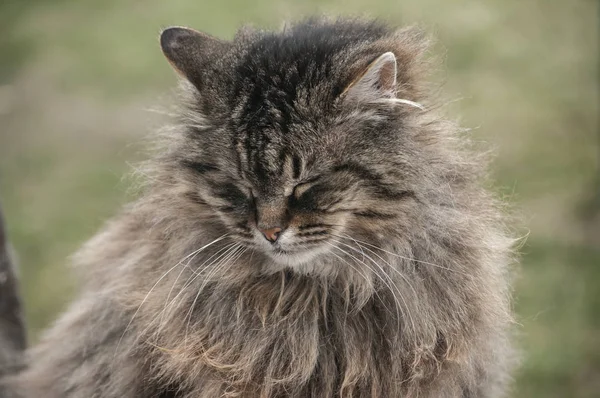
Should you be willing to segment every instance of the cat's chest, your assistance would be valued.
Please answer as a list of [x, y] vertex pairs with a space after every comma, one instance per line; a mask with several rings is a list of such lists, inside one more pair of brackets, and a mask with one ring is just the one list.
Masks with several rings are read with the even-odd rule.
[[[293, 312], [283, 312], [276, 318], [272, 312], [250, 311], [217, 320], [207, 314], [204, 323], [196, 320], [179, 328], [172, 326], [171, 334], [151, 347], [153, 361], [151, 371], [157, 373], [152, 377], [176, 382], [174, 386], [157, 390], [156, 396], [163, 398], [183, 398], [220, 396], [227, 391], [234, 391], [243, 396], [264, 396], [268, 397], [311, 396], [312, 391], [338, 391], [346, 378], [354, 377], [361, 382], [362, 388], [378, 384], [381, 377], [380, 370], [386, 368], [400, 368], [399, 355], [392, 355], [392, 348], [386, 335], [389, 323], [382, 319], [377, 309], [371, 308], [368, 313], [347, 314], [340, 310], [333, 312], [317, 300], [308, 296], [303, 298], [307, 301], [298, 303], [300, 310]], [[292, 396], [285, 392], [296, 391]]]

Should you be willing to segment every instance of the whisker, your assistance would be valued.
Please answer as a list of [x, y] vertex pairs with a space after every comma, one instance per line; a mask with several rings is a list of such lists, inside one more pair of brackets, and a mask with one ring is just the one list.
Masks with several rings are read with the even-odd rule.
[[136, 310], [133, 315], [122, 334], [116, 347], [114, 355], [116, 355], [121, 342], [141, 308], [157, 285], [174, 269], [178, 267], [184, 261], [190, 257], [195, 255], [206, 248], [224, 239], [228, 234], [225, 234], [202, 247], [185, 256], [185, 257], [172, 267], [163, 274], [151, 288], [146, 295]]
[[[369, 279], [365, 274], [361, 273], [359, 269], [354, 267], [353, 265], [349, 263], [340, 256], [335, 253], [330, 251], [330, 254], [332, 254], [345, 263], [353, 269], [361, 276], [363, 277], [365, 281], [371, 283]], [[333, 247], [334, 248], [339, 250], [348, 255], [348, 253], [338, 246], [334, 244], [327, 242], [328, 245]]]
[[[394, 292], [394, 288], [395, 289], [403, 303], [407, 311], [406, 315], [408, 315], [410, 321], [414, 332], [416, 331], [416, 327], [406, 300], [405, 300], [404, 296], [400, 290], [390, 277], [380, 265], [373, 259], [360, 250], [355, 248], [352, 246], [339, 241], [333, 240], [337, 243], [345, 246], [354, 251], [359, 252], [372, 262], [381, 272], [380, 278], [388, 287], [393, 295], [398, 307], [400, 307], [399, 305], [398, 298]], [[398, 314], [398, 327], [400, 327], [400, 314]], [[387, 283], [383, 278], [384, 276], [388, 281]], [[366, 265], [366, 264], [363, 260], [363, 264]], [[374, 273], [378, 276], [380, 274]]]
[[192, 317], [193, 310], [195, 306], [200, 295], [209, 281], [211, 277], [215, 275], [223, 269], [227, 268], [228, 265], [234, 264], [237, 259], [247, 250], [237, 243], [236, 248], [227, 256], [216, 265], [206, 277], [203, 283], [200, 287], [192, 303], [188, 312], [184, 318], [184, 322], [187, 320], [185, 332], [184, 337], [184, 344], [187, 345], [187, 338], [189, 326], [191, 321]]
[[[193, 257], [189, 259], [189, 260], [181, 270], [177, 277], [173, 283], [170, 289], [164, 304], [163, 308], [166, 308], [174, 288], [176, 285], [179, 279], [187, 267], [189, 269], [189, 264], [193, 261], [198, 253], [196, 253]], [[224, 250], [232, 245], [232, 243], [221, 248], [201, 264], [200, 267], [201, 267], [213, 258]], [[161, 325], [163, 321], [164, 311], [161, 311], [161, 319], [159, 323]], [[194, 275], [198, 273], [192, 269], [191, 271]]]
[[[414, 295], [415, 299], [418, 295], [412, 284], [410, 283], [409, 279], [398, 270], [395, 267], [374, 251], [366, 247], [363, 248], [367, 250], [372, 253], [380, 259], [387, 265], [388, 265], [390, 269], [397, 273], [406, 283], [412, 291]], [[360, 247], [362, 252], [363, 245], [362, 247], [357, 241], [350, 237], [350, 239], [354, 240], [358, 246], [359, 247]]]
[[[210, 260], [208, 260], [203, 263], [204, 269], [201, 269], [200, 272], [195, 272], [194, 275], [189, 278], [179, 292], [171, 301], [168, 306], [175, 310], [183, 301], [182, 299], [178, 305], [174, 305], [175, 302], [184, 292], [196, 279], [202, 275], [203, 271], [208, 269], [219, 260], [228, 255], [231, 251], [235, 250], [239, 247], [239, 243], [233, 243], [228, 245], [226, 250], [210, 263], [204, 267], [204, 264]], [[169, 308], [165, 308], [163, 311], [169, 312]], [[215, 256], [213, 255], [211, 258]]]
[[[396, 317], [398, 324], [398, 328], [400, 325], [399, 323], [401, 318], [399, 311], [402, 311], [398, 301], [398, 299], [393, 290], [392, 286], [385, 280], [371, 267], [365, 262], [360, 260], [355, 256], [351, 254], [337, 246], [335, 247], [354, 260], [359, 264], [365, 266], [373, 274], [377, 277], [387, 286], [394, 297], [394, 300], [396, 304]], [[380, 300], [388, 312], [393, 313], [385, 304], [384, 300], [377, 294]], [[341, 242], [333, 240], [337, 243], [341, 243]]]
[[[141, 336], [145, 334], [148, 329], [150, 329], [160, 315], [159, 325], [163, 325], [164, 321], [164, 317], [168, 312], [170, 306], [171, 308], [175, 301], [195, 279], [201, 275], [201, 272], [196, 272], [192, 269], [192, 274], [187, 280], [184, 284], [180, 291], [169, 303], [165, 303], [162, 311], [157, 315], [153, 321], [149, 323], [145, 329], [140, 333]], [[220, 249], [208, 259], [203, 262], [201, 266], [205, 264], [213, 258], [220, 253], [222, 253], [218, 258], [213, 261], [213, 263], [227, 253], [223, 253], [223, 251], [228, 252], [237, 243], [231, 243]], [[157, 328], [157, 334], [160, 329], [160, 327]]]
[[[346, 264], [352, 269], [360, 275], [367, 283], [372, 284], [372, 282], [368, 276], [362, 273], [359, 269], [348, 262], [340, 256], [335, 253], [331, 251], [329, 253], [335, 256]], [[328, 242], [326, 243], [331, 246], [335, 249], [339, 250], [346, 255], [347, 255], [351, 257], [353, 256], [351, 255], [341, 248], [335, 245]], [[392, 312], [385, 304], [384, 302], [379, 295], [379, 294], [375, 288], [375, 293], [380, 300], [384, 306], [389, 311], [387, 312]]]
[[[416, 291], [410, 282], [406, 277], [405, 275], [404, 275], [391, 264], [382, 257], [379, 254], [372, 250], [359, 244], [357, 240], [353, 238], [348, 235], [346, 235], [347, 238], [353, 240], [360, 249], [363, 254], [364, 256], [364, 252], [362, 252], [363, 248], [376, 256], [380, 259], [402, 278], [408, 285], [411, 288], [416, 298], [418, 295]], [[338, 236], [338, 237], [343, 238], [342, 236]]]
[[358, 240], [346, 234], [340, 235], [331, 234], [334, 236], [341, 238], [345, 238], [350, 239], [354, 241], [363, 245], [369, 246], [388, 254], [408, 261], [413, 261], [419, 263], [428, 265], [445, 270], [452, 272], [454, 272], [468, 276], [468, 274], [463, 272], [436, 264], [425, 261], [403, 256], [396, 253], [391, 252], [382, 248], [372, 244], [364, 241]]

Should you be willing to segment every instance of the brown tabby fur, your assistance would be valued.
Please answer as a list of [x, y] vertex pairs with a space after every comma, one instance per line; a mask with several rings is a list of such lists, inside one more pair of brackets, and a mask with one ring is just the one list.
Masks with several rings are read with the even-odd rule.
[[[513, 240], [507, 236], [497, 204], [483, 187], [485, 162], [472, 153], [462, 131], [439, 115], [420, 78], [429, 66], [422, 57], [427, 43], [421, 34], [411, 29], [396, 31], [377, 21], [313, 19], [274, 33], [242, 29], [231, 43], [195, 32], [174, 29], [163, 34], [163, 50], [175, 68], [190, 81], [183, 84], [186, 105], [175, 126], [165, 131], [159, 153], [143, 173], [149, 178], [142, 196], [113, 220], [77, 254], [75, 261], [82, 275], [81, 294], [30, 353], [28, 369], [11, 382], [17, 397], [75, 398], [168, 397], [501, 397], [506, 393], [512, 361], [508, 267]], [[363, 82], [379, 56], [390, 51], [397, 61], [397, 81], [387, 74], [377, 85], [395, 84], [392, 98]], [[289, 242], [289, 254], [277, 254], [256, 229], [285, 222], [281, 243]], [[395, 101], [394, 97], [420, 103], [426, 110]]]

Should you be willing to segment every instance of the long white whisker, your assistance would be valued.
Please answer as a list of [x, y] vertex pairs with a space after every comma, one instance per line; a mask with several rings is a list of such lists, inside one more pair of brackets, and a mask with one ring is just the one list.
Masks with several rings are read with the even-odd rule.
[[[360, 252], [376, 266], [381, 272], [380, 278], [388, 287], [393, 295], [396, 303], [399, 303], [396, 295], [394, 292], [394, 288], [399, 295], [407, 311], [406, 315], [408, 315], [410, 321], [414, 332], [416, 331], [416, 327], [409, 308], [407, 303], [401, 291], [389, 276], [384, 270], [374, 259], [357, 249], [352, 246], [339, 241], [334, 240], [336, 243], [341, 244], [356, 252]], [[388, 281], [387, 283], [383, 278], [384, 276]], [[400, 318], [398, 315], [398, 323], [400, 322]], [[363, 262], [365, 265], [367, 264]], [[378, 275], [377, 273], [374, 274]], [[400, 326], [400, 324], [397, 325]]]
[[342, 238], [347, 238], [352, 240], [363, 245], [369, 246], [388, 254], [408, 261], [412, 261], [423, 264], [429, 265], [435, 267], [452, 272], [455, 272], [460, 274], [467, 275], [466, 273], [446, 267], [433, 263], [408, 257], [402, 256], [396, 253], [391, 252], [370, 243], [364, 241], [358, 240], [346, 234], [340, 235], [331, 234], [335, 236]]
[[[367, 250], [372, 253], [380, 259], [387, 265], [388, 265], [390, 269], [397, 273], [406, 283], [412, 291], [415, 299], [419, 296], [413, 286], [405, 275], [404, 275], [391, 264], [382, 257], [379, 254], [372, 250], [366, 247], [363, 248]], [[414, 327], [414, 322], [410, 313], [410, 309], [406, 309], [408, 313], [411, 318], [411, 322], [413, 323], [413, 329]], [[362, 248], [362, 246], [357, 242], [356, 244], [360, 247]]]
[[[366, 275], [359, 271], [359, 269], [355, 267], [340, 256], [335, 253], [331, 251], [329, 253], [335, 256], [349, 266], [359, 274], [366, 282], [370, 282], [368, 277]], [[328, 245], [336, 249], [340, 250], [346, 254], [347, 254], [344, 250], [333, 244], [329, 242], [326, 242]]]
[[195, 306], [200, 295], [211, 278], [223, 269], [227, 268], [227, 266], [234, 263], [239, 257], [238, 255], [244, 252], [246, 250], [238, 243], [234, 250], [227, 256], [217, 264], [205, 278], [205, 280], [198, 290], [196, 295], [189, 310], [184, 318], [184, 323], [187, 318], [187, 320], [184, 338], [185, 345], [187, 345], [187, 336], [189, 327], [192, 317], [192, 313]]
[[[166, 308], [174, 288], [186, 268], [189, 268], [189, 265], [195, 258], [200, 252], [198, 251], [193, 257], [192, 256], [181, 270], [172, 285], [170, 289], [164, 304], [163, 308]], [[221, 252], [226, 248], [232, 245], [226, 245], [215, 253], [210, 257], [202, 263], [201, 268], [205, 263], [209, 261], [215, 256]], [[161, 319], [159, 324], [162, 324], [163, 320], [164, 311], [161, 311]], [[196, 274], [196, 271], [192, 270], [192, 274]], [[222, 237], [228, 236], [227, 234]], [[212, 243], [217, 243], [213, 241]], [[205, 246], [205, 248], [207, 247], [209, 246]]]
[[[184, 292], [185, 288], [195, 280], [195, 279], [201, 274], [192, 270], [192, 274], [184, 284], [184, 287], [180, 290], [179, 294], [172, 299], [170, 303], [165, 303], [162, 312], [156, 316], [154, 321], [150, 322], [140, 335], [144, 335], [147, 330], [153, 325], [155, 320], [160, 316], [160, 320], [159, 325], [163, 324], [164, 316], [167, 311], [169, 306]], [[233, 247], [237, 243], [230, 243], [219, 250], [205, 261], [201, 266], [202, 266], [212, 259], [215, 256], [219, 253], [222, 253], [224, 250], [227, 251]], [[161, 328], [157, 328], [157, 331]], [[219, 259], [217, 258], [215, 261]]]
[[399, 98], [392, 98], [388, 100], [391, 102], [392, 102], [409, 105], [410, 106], [415, 107], [419, 109], [424, 111], [426, 108], [422, 105], [421, 104], [410, 100]]
[[387, 265], [388, 265], [390, 269], [397, 273], [407, 284], [411, 289], [413, 292], [415, 297], [419, 296], [418, 295], [416, 291], [410, 282], [406, 277], [405, 275], [404, 275], [391, 264], [376, 252], [366, 247], [364, 247], [356, 240], [348, 235], [346, 235], [347, 237], [348, 238], [353, 240], [361, 250], [361, 253], [363, 248], [376, 256], [380, 259]]
[[[359, 269], [348, 262], [340, 256], [333, 252], [329, 252], [338, 258], [345, 263], [363, 277], [367, 282], [371, 283], [368, 277], [363, 274], [359, 270]], [[344, 254], [356, 260], [358, 260], [354, 256], [338, 246], [327, 242], [327, 244], [340, 251]], [[392, 312], [386, 305], [384, 301], [379, 294], [375, 288], [375, 294], [380, 300], [388, 312]], [[362, 261], [362, 265], [364, 265], [374, 274], [376, 274], [373, 269], [363, 262]]]
[[[359, 264], [363, 265], [368, 269], [386, 285], [392, 294], [394, 298], [396, 305], [396, 317], [399, 328], [400, 326], [400, 320], [401, 318], [399, 310], [403, 312], [400, 305], [397, 297], [391, 285], [385, 280], [384, 280], [382, 276], [366, 263], [362, 261], [355, 256], [340, 248], [341, 247], [336, 247], [340, 250], [354, 260]], [[380, 298], [381, 302], [388, 311], [388, 312], [392, 313], [392, 311], [386, 306], [384, 301]], [[342, 244], [356, 251], [355, 249], [341, 242], [333, 240], [338, 244]]]
[[[189, 278], [180, 290], [178, 294], [174, 297], [168, 305], [163, 311], [169, 312], [169, 308], [176, 308], [181, 304], [174, 305], [175, 302], [196, 279], [202, 275], [203, 271], [207, 269], [222, 258], [228, 255], [232, 251], [236, 249], [239, 244], [237, 243], [233, 243], [228, 245], [226, 250], [220, 254], [217, 258], [207, 265], [205, 267], [204, 264], [210, 260], [208, 260], [203, 263], [201, 267], [204, 266], [204, 268], [199, 271], [201, 272], [194, 272], [193, 276]], [[215, 256], [213, 255], [211, 258]]]
[[162, 275], [151, 288], [146, 295], [136, 310], [133, 315], [122, 334], [116, 347], [115, 352], [115, 356], [118, 351], [118, 349], [123, 338], [129, 329], [132, 323], [136, 317], [140, 310], [143, 305], [149, 297], [152, 292], [161, 281], [174, 269], [181, 265], [183, 261], [198, 253], [213, 244], [225, 238], [229, 234], [225, 234], [206, 245], [198, 249], [187, 255], [172, 267], [164, 273]]

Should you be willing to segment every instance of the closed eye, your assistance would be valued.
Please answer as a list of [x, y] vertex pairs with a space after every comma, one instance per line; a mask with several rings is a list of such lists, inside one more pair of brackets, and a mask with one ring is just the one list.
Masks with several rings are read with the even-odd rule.
[[255, 200], [255, 196], [251, 187], [247, 185], [242, 185], [243, 187], [242, 191], [245, 193], [249, 200], [251, 200], [253, 203]]
[[306, 181], [302, 182], [294, 187], [292, 193], [295, 199], [300, 199], [301, 196], [312, 187], [319, 181], [321, 177], [318, 176], [310, 179]]
[[185, 167], [199, 174], [206, 174], [212, 172], [219, 171], [219, 169], [216, 165], [208, 163], [199, 162], [197, 161], [185, 160], [180, 163]]

